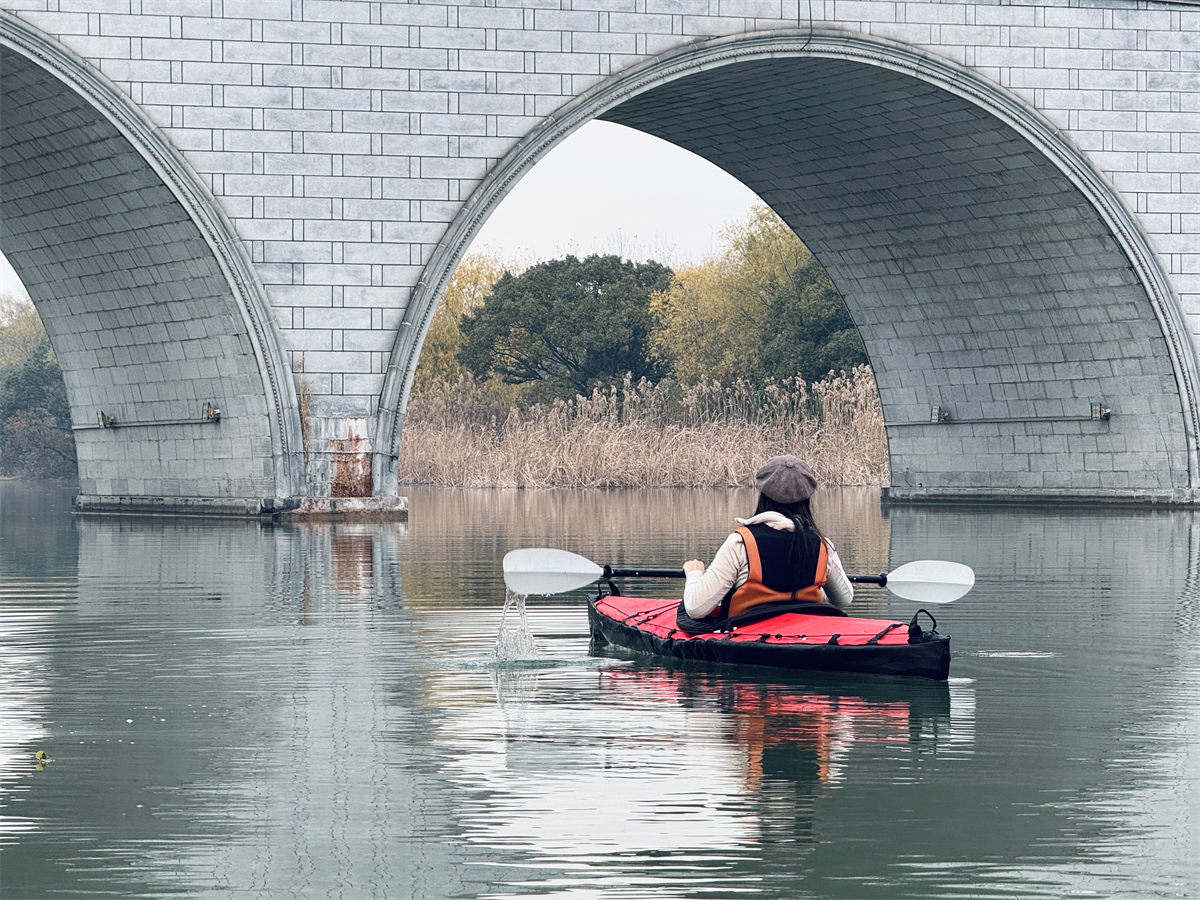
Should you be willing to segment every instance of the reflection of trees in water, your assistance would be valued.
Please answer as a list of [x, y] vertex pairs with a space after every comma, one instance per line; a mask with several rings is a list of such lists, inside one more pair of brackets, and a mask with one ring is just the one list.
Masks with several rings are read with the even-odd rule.
[[[452, 601], [458, 604], [499, 605], [501, 596], [481, 596], [481, 585], [498, 574], [504, 552], [519, 547], [556, 547], [579, 553], [601, 564], [672, 566], [692, 557], [710, 560], [726, 535], [737, 526], [733, 517], [751, 514], [758, 495], [753, 489], [556, 490], [441, 490], [412, 487], [408, 492], [411, 541], [403, 548], [406, 599], [417, 606], [432, 601]], [[878, 572], [887, 569], [888, 522], [879, 516], [879, 491], [873, 488], [832, 488], [819, 491], [814, 505], [819, 524], [838, 547], [845, 564], [856, 572]], [[450, 548], [467, 547], [471, 551], [454, 570], [421, 554], [428, 541]], [[649, 595], [678, 595], [679, 583], [659, 580], [644, 582]]]
[[[0, 481], [0, 514], [2, 518], [3, 554], [0, 558], [0, 578], [7, 580], [26, 576], [39, 579], [58, 573], [71, 578], [76, 576], [79, 537], [68, 515], [79, 487], [73, 482], [38, 482]], [[61, 523], [60, 527], [46, 527], [47, 518]]]
[[[886, 510], [891, 526], [891, 552], [893, 559], [921, 556], [955, 559], [974, 567], [978, 582], [973, 593], [948, 609], [948, 618], [957, 618], [960, 607], [988, 615], [1003, 610], [1016, 628], [1024, 628], [1035, 639], [1059, 622], [1067, 629], [1083, 607], [1093, 623], [1118, 625], [1125, 639], [1194, 621], [1200, 552], [1196, 512], [1185, 510], [1155, 510], [1058, 506], [995, 506], [982, 513], [977, 509], [901, 507]], [[999, 606], [994, 592], [1022, 591]], [[985, 608], [981, 606], [981, 597], [991, 597]]]
[[835, 544], [847, 571], [866, 574], [885, 572], [910, 559], [890, 559], [889, 554], [890, 525], [888, 519], [880, 514], [880, 493], [878, 489], [865, 487], [843, 487], [839, 488], [822, 488], [814, 495], [813, 504], [814, 517], [822, 530]]

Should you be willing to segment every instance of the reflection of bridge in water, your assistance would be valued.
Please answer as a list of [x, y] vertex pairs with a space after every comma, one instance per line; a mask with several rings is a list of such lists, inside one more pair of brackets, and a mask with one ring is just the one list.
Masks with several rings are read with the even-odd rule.
[[888, 430], [893, 496], [904, 498], [1005, 495], [1192, 501], [1199, 495], [1195, 337], [1197, 222], [1192, 203], [1200, 122], [1193, 107], [1198, 10], [1185, 3], [1038, 6], [920, 2], [801, 7], [725, 0], [716, 14], [706, 0], [568, 10], [445, 3], [298, 5], [200, 15], [109, 15], [80, 0], [58, 0], [0, 13], [2, 231], [0, 243], [36, 302], [65, 374], [77, 439], [83, 506], [249, 512], [323, 503], [397, 506], [396, 460], [407, 392], [426, 327], [451, 271], [490, 212], [523, 173], [574, 128], [596, 117], [644, 130], [707, 157], [757, 191], [805, 240], [834, 279], [856, 321], [876, 372]]

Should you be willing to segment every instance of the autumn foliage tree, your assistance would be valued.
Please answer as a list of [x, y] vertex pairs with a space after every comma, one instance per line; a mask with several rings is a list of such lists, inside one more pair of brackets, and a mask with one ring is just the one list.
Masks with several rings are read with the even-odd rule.
[[27, 301], [6, 297], [0, 303], [0, 384], [0, 470], [9, 475], [56, 477], [70, 477], [77, 473], [74, 441], [64, 381], [37, 313]]
[[415, 376], [418, 384], [433, 380], [453, 381], [468, 371], [457, 357], [465, 339], [460, 327], [461, 319], [481, 306], [494, 285], [506, 271], [506, 267], [495, 257], [487, 254], [473, 253], [464, 257], [455, 270], [447, 286], [441, 301], [433, 316], [426, 334]]
[[847, 310], [831, 281], [806, 247], [777, 215], [765, 206], [756, 207], [744, 224], [727, 232], [728, 248], [722, 256], [677, 272], [669, 288], [652, 297], [652, 309], [657, 325], [651, 339], [652, 352], [681, 380], [691, 383], [705, 378], [723, 381], [785, 379], [798, 375], [812, 383], [832, 371], [849, 370], [867, 361], [864, 348]]

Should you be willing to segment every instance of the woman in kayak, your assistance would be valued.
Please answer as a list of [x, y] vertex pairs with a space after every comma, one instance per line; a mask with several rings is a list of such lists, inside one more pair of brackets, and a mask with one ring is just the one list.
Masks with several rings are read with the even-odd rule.
[[793, 455], [771, 457], [756, 473], [756, 484], [760, 493], [754, 516], [734, 519], [742, 526], [730, 534], [707, 569], [701, 560], [688, 560], [683, 566], [686, 578], [683, 601], [679, 614], [679, 628], [694, 633], [712, 630], [715, 625], [751, 612], [759, 614], [775, 609], [793, 608], [805, 602], [829, 603], [842, 609], [850, 605], [854, 593], [834, 546], [818, 530], [810, 509], [810, 498], [817, 486], [816, 476], [807, 464]]

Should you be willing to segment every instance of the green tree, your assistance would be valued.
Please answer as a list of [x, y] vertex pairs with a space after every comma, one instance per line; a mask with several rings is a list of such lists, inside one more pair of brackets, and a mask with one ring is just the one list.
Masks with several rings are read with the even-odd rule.
[[850, 371], [867, 361], [865, 347], [848, 311], [824, 270], [811, 255], [793, 274], [790, 283], [773, 297], [768, 307], [768, 320], [775, 326], [763, 336], [760, 372], [764, 377], [780, 380], [799, 375], [810, 383], [820, 380], [830, 372]]
[[849, 369], [866, 362], [865, 351], [851, 320], [831, 281], [806, 247], [774, 212], [764, 206], [756, 207], [743, 224], [726, 232], [728, 248], [721, 257], [677, 273], [668, 289], [655, 295], [651, 302], [657, 325], [652, 336], [652, 351], [679, 379], [690, 383], [706, 377], [728, 382], [741, 377], [753, 381], [788, 378], [799, 374], [809, 381], [818, 380], [831, 370]]
[[656, 262], [635, 263], [612, 256], [593, 255], [581, 260], [573, 256], [534, 265], [519, 275], [503, 274], [481, 306], [463, 318], [461, 326], [465, 341], [457, 359], [478, 377], [497, 377], [508, 383], [534, 385], [531, 400], [590, 393], [596, 387], [611, 384], [629, 373], [636, 379], [657, 379], [661, 369], [649, 355], [649, 336], [654, 323], [650, 310], [650, 295], [669, 286], [672, 270]]
[[723, 255], [677, 273], [668, 289], [655, 295], [651, 302], [657, 325], [652, 335], [652, 351], [680, 379], [689, 383], [707, 377], [726, 382], [742, 378], [758, 380], [762, 373], [763, 336], [769, 332], [769, 308], [775, 297], [787, 292], [793, 274], [811, 255], [786, 224], [766, 206], [755, 207], [745, 222], [724, 232], [727, 248]]
[[11, 475], [54, 477], [69, 477], [76, 474], [76, 457], [68, 403], [62, 374], [36, 312], [30, 304], [13, 317], [0, 331], [0, 470]]

